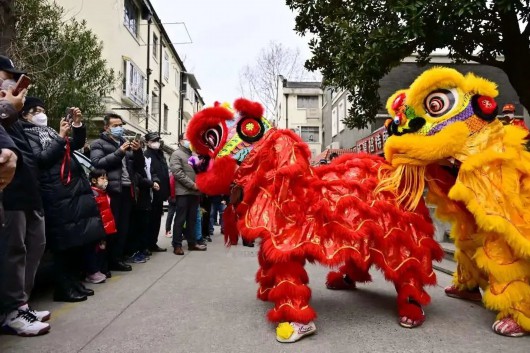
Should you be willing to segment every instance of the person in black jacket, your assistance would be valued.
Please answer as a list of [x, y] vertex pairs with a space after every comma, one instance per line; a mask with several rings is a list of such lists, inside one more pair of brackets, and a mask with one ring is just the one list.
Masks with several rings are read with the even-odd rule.
[[153, 193], [160, 190], [159, 179], [155, 174], [151, 174], [151, 168], [150, 164], [151, 160], [146, 160], [146, 165], [144, 169], [135, 172], [134, 179], [136, 187], [136, 196], [133, 208], [131, 220], [131, 228], [135, 231], [130, 233], [130, 237], [127, 246], [130, 256], [127, 262], [134, 263], [143, 263], [147, 261], [151, 253], [148, 249], [150, 241], [149, 227], [150, 217], [152, 210]]
[[[43, 322], [50, 318], [50, 311], [35, 311], [27, 305], [33, 286], [35, 277], [45, 246], [44, 217], [38, 177], [38, 167], [27, 138], [24, 134], [21, 121], [16, 121], [6, 130], [15, 146], [8, 140], [2, 137], [2, 156], [6, 153], [5, 149], [18, 150], [18, 159], [15, 172], [11, 183], [2, 185], [3, 191], [4, 222], [0, 230], [0, 258], [0, 313], [8, 314], [2, 322], [2, 329], [22, 336], [32, 336], [44, 334], [50, 330], [50, 325]], [[6, 100], [11, 101], [12, 106], [2, 104], [4, 111], [0, 112], [0, 116], [4, 114], [9, 115], [19, 111], [22, 107], [25, 91], [21, 92], [18, 96], [14, 96], [9, 92], [3, 92]], [[8, 58], [0, 56], [0, 79], [14, 79], [17, 72]]]
[[108, 243], [109, 269], [116, 271], [131, 271], [132, 267], [123, 261], [125, 245], [129, 231], [131, 212], [136, 191], [133, 175], [145, 168], [145, 161], [139, 140], [128, 141], [124, 140], [124, 120], [118, 114], [110, 113], [104, 116], [104, 131], [97, 140], [93, 141], [90, 148], [90, 155], [92, 163], [96, 168], [106, 170], [108, 179], [107, 192], [110, 198], [112, 212], [116, 222], [117, 234], [110, 238]]
[[148, 234], [149, 240], [148, 249], [153, 252], [164, 252], [168, 249], [162, 248], [157, 245], [163, 211], [163, 202], [168, 200], [170, 195], [169, 168], [162, 150], [160, 149], [161, 145], [159, 133], [151, 132], [145, 135], [147, 147], [144, 153], [146, 160], [149, 161], [150, 165], [151, 174], [156, 176], [158, 180], [159, 189], [153, 191], [153, 197], [151, 210], [149, 218]]
[[[47, 125], [44, 103], [37, 98], [27, 97], [22, 111], [24, 132], [36, 158], [40, 171], [40, 188], [44, 206], [46, 237], [47, 245], [53, 253], [56, 281], [54, 301], [74, 302], [86, 300], [88, 295], [94, 295], [93, 291], [87, 288], [79, 281], [83, 263], [81, 261], [86, 246], [92, 246], [106, 235], [89, 181], [82, 167], [73, 155], [74, 151], [83, 146], [86, 138], [86, 129], [82, 122], [82, 114], [78, 108], [72, 108], [72, 122], [62, 119], [59, 133]], [[68, 137], [72, 131], [72, 138]]]

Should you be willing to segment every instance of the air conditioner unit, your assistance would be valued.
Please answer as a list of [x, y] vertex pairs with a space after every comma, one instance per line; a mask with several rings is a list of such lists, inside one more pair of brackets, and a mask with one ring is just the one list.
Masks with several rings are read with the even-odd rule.
[[317, 108], [308, 108], [310, 109], [306, 109], [306, 118], [311, 119], [318, 119], [319, 117], [319, 109]]

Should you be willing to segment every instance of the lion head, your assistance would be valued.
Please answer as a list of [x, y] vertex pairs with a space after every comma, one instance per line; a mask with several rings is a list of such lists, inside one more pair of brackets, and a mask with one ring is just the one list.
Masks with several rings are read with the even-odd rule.
[[196, 181], [199, 189], [206, 194], [212, 195], [229, 194], [231, 185], [233, 181], [238, 167], [245, 159], [252, 150], [255, 143], [262, 139], [265, 133], [270, 129], [271, 125], [263, 116], [263, 107], [258, 103], [241, 98], [235, 101], [232, 108], [229, 104], [216, 103], [213, 107], [206, 108], [194, 115], [188, 126], [186, 135], [190, 142], [193, 150], [198, 154], [203, 166], [197, 168], [197, 176]]
[[392, 166], [392, 170], [383, 177], [379, 188], [383, 190], [399, 190], [399, 201], [405, 201], [408, 207], [414, 207], [422, 196], [426, 170], [431, 165], [458, 165], [465, 161], [467, 157], [483, 149], [492, 134], [502, 132], [502, 124], [496, 119], [498, 108], [494, 98], [498, 95], [496, 85], [492, 82], [469, 73], [465, 76], [452, 68], [436, 67], [423, 72], [408, 88], [397, 91], [388, 99], [387, 109], [392, 119], [387, 120], [386, 125], [390, 136], [385, 144], [385, 157]]

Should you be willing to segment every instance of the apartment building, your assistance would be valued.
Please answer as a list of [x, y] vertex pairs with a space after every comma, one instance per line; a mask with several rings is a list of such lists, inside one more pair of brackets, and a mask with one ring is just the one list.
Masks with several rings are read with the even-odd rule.
[[321, 82], [297, 82], [289, 81], [280, 75], [278, 78], [277, 105], [274, 115], [273, 122], [278, 128], [285, 128], [290, 129], [299, 135], [308, 144], [313, 157], [321, 152], [322, 142], [322, 100], [323, 92]]
[[127, 121], [126, 129], [128, 134], [143, 133], [150, 131], [159, 131], [165, 143], [167, 153], [177, 146], [179, 133], [184, 132], [191, 117], [205, 105], [199, 91], [200, 87], [194, 74], [187, 71], [150, 1], [146, 0], [83, 1], [73, 0], [54, 0], [66, 10], [66, 17], [74, 17], [79, 20], [85, 20], [88, 26], [103, 43], [103, 57], [108, 61], [108, 67], [114, 69], [119, 77], [116, 87], [105, 99], [107, 110], [120, 114]]

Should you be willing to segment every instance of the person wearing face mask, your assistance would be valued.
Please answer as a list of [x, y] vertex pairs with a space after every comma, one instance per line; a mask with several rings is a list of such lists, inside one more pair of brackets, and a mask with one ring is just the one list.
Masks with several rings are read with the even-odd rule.
[[148, 132], [145, 136], [147, 147], [144, 153], [146, 160], [150, 159], [151, 176], [158, 180], [158, 186], [153, 189], [153, 196], [148, 228], [148, 249], [152, 252], [164, 252], [168, 249], [162, 248], [157, 245], [163, 213], [163, 202], [168, 200], [170, 196], [170, 191], [169, 170], [167, 162], [161, 149], [161, 140], [158, 132]]
[[[175, 189], [176, 209], [173, 233], [173, 239], [172, 243], [175, 255], [184, 255], [182, 244], [184, 231], [188, 245], [188, 250], [193, 251], [204, 251], [208, 248], [202, 244], [198, 244], [196, 240], [195, 227], [200, 200], [200, 193], [195, 182], [196, 173], [188, 161], [192, 154], [190, 147], [190, 142], [186, 139], [184, 134], [179, 134], [179, 148], [170, 156], [170, 169], [174, 176], [175, 180]], [[184, 224], [186, 224], [186, 228], [183, 230]]]
[[54, 256], [55, 291], [54, 301], [75, 302], [86, 300], [88, 295], [94, 295], [93, 291], [85, 287], [78, 279], [85, 265], [81, 260], [87, 247], [105, 236], [103, 225], [89, 181], [82, 167], [73, 155], [74, 151], [82, 147], [86, 138], [86, 129], [82, 122], [82, 115], [79, 108], [72, 108], [72, 122], [61, 119], [59, 132], [48, 126], [45, 103], [34, 97], [27, 97], [22, 113], [24, 132], [36, 158], [40, 171], [40, 187], [44, 208], [46, 236], [46, 241]]
[[[117, 231], [114, 219], [110, 205], [110, 199], [106, 192], [108, 184], [107, 176], [105, 171], [100, 169], [95, 169], [90, 172], [89, 177], [94, 195], [103, 223], [106, 235], [112, 237]], [[101, 240], [88, 249], [87, 256], [87, 276], [85, 281], [92, 283], [101, 283], [111, 276], [108, 267], [106, 252], [106, 240]]]
[[139, 140], [127, 141], [124, 137], [124, 121], [120, 115], [113, 113], [104, 115], [104, 129], [99, 138], [92, 142], [90, 149], [90, 159], [95, 168], [106, 170], [108, 181], [107, 192], [110, 198], [110, 203], [117, 229], [115, 236], [110, 237], [107, 245], [109, 266], [109, 271], [131, 271], [132, 267], [124, 262], [124, 251], [130, 227], [130, 221], [133, 203], [137, 196], [138, 185], [135, 176], [145, 169], [145, 161]]
[[[39, 170], [36, 159], [24, 132], [21, 119], [9, 126], [6, 131], [19, 152], [14, 175], [11, 182], [7, 185], [2, 183], [3, 193], [4, 221], [0, 231], [0, 247], [3, 248], [0, 255], [0, 318], [2, 331], [6, 331], [23, 336], [33, 336], [45, 334], [50, 330], [50, 325], [44, 321], [48, 320], [52, 314], [48, 311], [37, 311], [28, 306], [28, 302], [34, 283], [35, 275], [45, 248], [44, 216], [38, 176]], [[4, 56], [0, 56], [0, 78], [6, 80], [14, 80], [24, 72], [15, 68], [11, 60]], [[25, 91], [14, 97], [11, 90], [1, 92], [4, 98], [10, 101], [11, 107], [3, 113], [7, 114], [15, 108], [17, 115], [23, 106]]]

